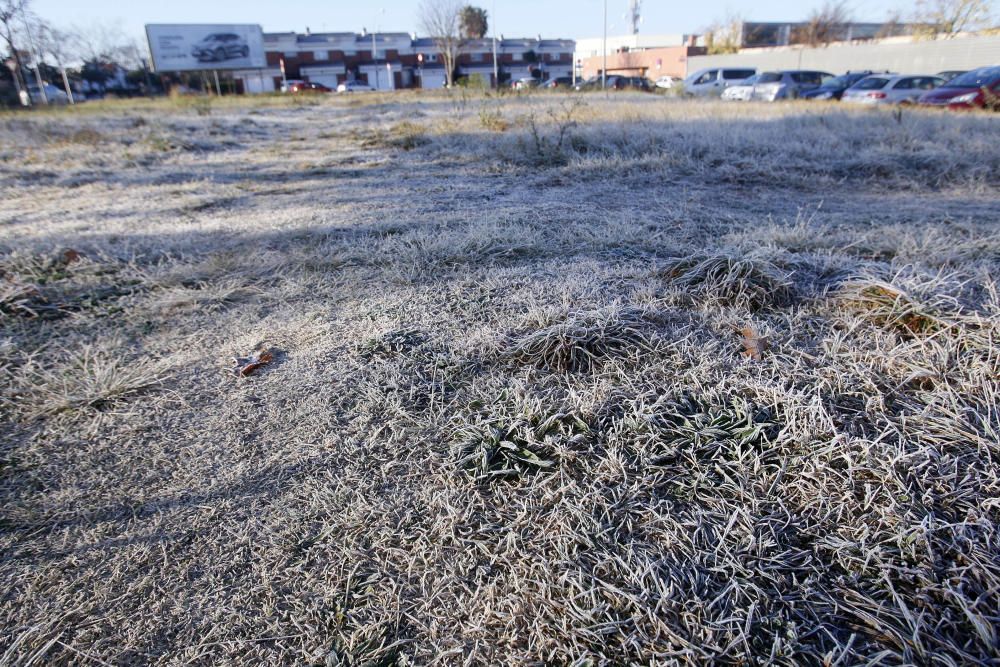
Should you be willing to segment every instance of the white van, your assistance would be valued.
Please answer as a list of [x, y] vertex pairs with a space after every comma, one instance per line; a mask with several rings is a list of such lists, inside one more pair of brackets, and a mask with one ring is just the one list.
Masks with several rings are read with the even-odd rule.
[[710, 68], [700, 70], [687, 77], [684, 82], [683, 94], [688, 97], [695, 97], [720, 96], [725, 89], [731, 86], [736, 85], [757, 73], [757, 69], [743, 68]]

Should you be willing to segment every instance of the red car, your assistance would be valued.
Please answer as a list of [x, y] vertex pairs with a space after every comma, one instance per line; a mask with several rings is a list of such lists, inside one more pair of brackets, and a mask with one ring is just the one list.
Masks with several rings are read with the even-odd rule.
[[329, 88], [319, 83], [307, 82], [298, 82], [289, 84], [288, 88], [288, 92], [297, 94], [318, 93], [326, 93], [333, 92]]
[[919, 99], [920, 105], [945, 107], [952, 109], [988, 108], [1000, 111], [1000, 65], [976, 69], [960, 75], [939, 87], [924, 94]]

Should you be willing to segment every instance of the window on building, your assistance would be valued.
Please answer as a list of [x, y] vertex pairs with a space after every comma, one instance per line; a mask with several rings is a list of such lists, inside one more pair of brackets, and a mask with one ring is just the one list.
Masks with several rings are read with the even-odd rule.
[[329, 52], [326, 50], [318, 50], [314, 52], [314, 59], [318, 61], [324, 61], [329, 59]]
[[296, 51], [285, 51], [284, 53], [284, 57], [289, 58], [294, 58], [298, 56], [298, 52]]
[[521, 61], [523, 58], [523, 54], [520, 52], [514, 52], [512, 55], [513, 60], [516, 61]]
[[484, 54], [480, 52], [475, 52], [470, 54], [470, 58], [472, 62], [484, 62]]

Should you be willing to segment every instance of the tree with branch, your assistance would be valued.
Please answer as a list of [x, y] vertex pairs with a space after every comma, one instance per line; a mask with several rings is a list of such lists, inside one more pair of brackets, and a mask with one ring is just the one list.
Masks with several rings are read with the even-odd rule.
[[920, 33], [926, 36], [943, 35], [950, 37], [962, 32], [976, 30], [990, 27], [992, 21], [991, 0], [917, 0], [914, 22], [921, 27]]
[[463, 6], [456, 0], [423, 0], [419, 8], [419, 19], [422, 30], [430, 36], [437, 48], [445, 69], [446, 85], [450, 88], [453, 84], [457, 60], [467, 40], [463, 36], [460, 16]]
[[815, 47], [826, 45], [846, 38], [848, 25], [853, 18], [845, 0], [827, 0], [823, 6], [813, 10], [802, 27], [798, 28], [793, 35], [792, 42]]
[[74, 38], [70, 33], [59, 30], [44, 22], [38, 21], [36, 32], [38, 36], [40, 55], [52, 57], [58, 69], [69, 103], [75, 104], [74, 95], [66, 68], [66, 63], [72, 58], [71, 47]]
[[15, 66], [12, 70], [14, 77], [15, 85], [19, 92], [27, 89], [27, 83], [24, 79], [23, 65], [19, 50], [16, 45], [16, 37], [18, 33], [18, 27], [15, 22], [24, 20], [29, 8], [29, 0], [0, 0], [0, 35], [12, 57]]
[[705, 29], [705, 39], [707, 51], [709, 55], [736, 53], [741, 48], [743, 40], [743, 27], [745, 22], [742, 16], [730, 13], [724, 17], [715, 21]]
[[460, 10], [460, 23], [462, 35], [467, 39], [480, 39], [484, 38], [488, 31], [488, 14], [484, 9], [467, 5]]

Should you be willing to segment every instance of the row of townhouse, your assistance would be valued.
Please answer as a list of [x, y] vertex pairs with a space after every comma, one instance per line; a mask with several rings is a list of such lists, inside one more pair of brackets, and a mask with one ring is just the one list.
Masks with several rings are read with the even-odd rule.
[[[274, 92], [287, 80], [305, 80], [334, 88], [340, 83], [351, 80], [363, 81], [381, 90], [408, 88], [439, 88], [445, 85], [445, 72], [434, 40], [398, 32], [358, 33], [301, 33], [265, 33], [263, 37], [266, 61], [266, 69], [234, 71], [234, 76], [244, 93]], [[494, 49], [501, 83], [530, 76], [547, 79], [572, 75], [575, 41], [563, 39], [538, 39], [496, 39], [472, 40], [464, 44], [457, 61], [457, 76], [462, 77], [479, 75], [485, 83], [496, 85], [494, 74]]]

